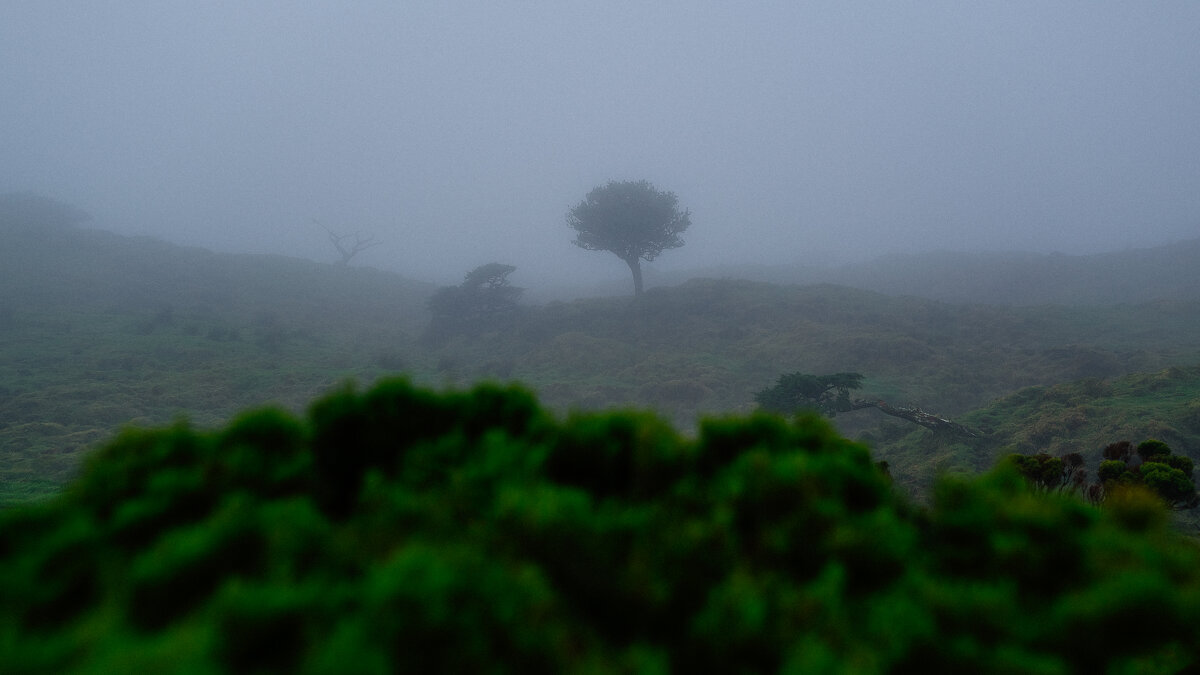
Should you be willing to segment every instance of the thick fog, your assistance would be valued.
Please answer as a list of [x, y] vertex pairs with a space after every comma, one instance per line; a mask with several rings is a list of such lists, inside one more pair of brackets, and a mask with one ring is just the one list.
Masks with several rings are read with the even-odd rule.
[[663, 271], [727, 263], [825, 262], [931, 249], [1096, 252], [1162, 244], [1200, 235], [1200, 2], [1052, 2], [699, 3], [695, 2], [147, 2], [4, 2], [0, 16], [0, 192], [35, 190], [92, 212], [95, 226], [225, 251], [276, 253], [332, 262], [337, 256], [323, 228], [381, 240], [353, 261], [440, 283], [458, 280], [475, 265], [495, 261], [517, 265], [513, 281], [532, 288], [573, 278], [625, 279], [629, 272], [614, 255], [578, 250], [563, 216], [588, 190], [609, 180], [644, 179], [676, 194], [693, 215], [684, 248], [668, 251], [653, 265]]

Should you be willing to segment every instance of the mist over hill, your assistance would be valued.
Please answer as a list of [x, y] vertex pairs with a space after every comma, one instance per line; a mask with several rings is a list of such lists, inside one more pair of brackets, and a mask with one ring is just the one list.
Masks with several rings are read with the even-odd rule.
[[1046, 254], [1023, 252], [966, 252], [936, 251], [914, 254], [890, 255], [866, 261], [834, 266], [817, 264], [746, 266], [719, 266], [694, 270], [664, 272], [654, 277], [654, 282], [667, 286], [695, 276], [738, 278], [786, 284], [830, 283], [895, 295], [909, 295], [947, 302], [1010, 305], [1103, 305], [1200, 298], [1200, 239], [1192, 239], [1162, 246], [1089, 255]]
[[[702, 417], [753, 410], [755, 394], [785, 372], [861, 372], [865, 377], [862, 395], [956, 416], [1025, 387], [1159, 370], [1200, 362], [1200, 298], [1178, 291], [1173, 299], [1142, 303], [1020, 306], [946, 301], [827, 283], [772, 283], [731, 278], [697, 278], [667, 287], [661, 274], [641, 297], [591, 288], [592, 296], [521, 305], [506, 320], [427, 340], [431, 316], [426, 304], [436, 286], [390, 272], [276, 256], [220, 253], [91, 229], [0, 231], [0, 446], [11, 485], [33, 480], [53, 488], [70, 474], [76, 458], [124, 424], [162, 424], [182, 416], [206, 427], [223, 423], [241, 408], [271, 402], [294, 411], [348, 379], [365, 383], [400, 372], [421, 384], [459, 389], [483, 380], [519, 381], [532, 388], [552, 411], [646, 408], [686, 431]], [[1131, 271], [1149, 267], [1181, 289], [1187, 274], [1161, 262], [1168, 250], [1102, 257], [1132, 293], [1169, 297]], [[851, 437], [884, 421], [882, 413], [866, 410], [836, 417], [837, 428]], [[878, 277], [919, 278], [883, 265]], [[1085, 286], [1069, 278], [1058, 288]], [[1081, 258], [1073, 267], [1090, 270]]]
[[202, 248], [183, 246], [148, 237], [127, 237], [98, 229], [76, 229], [0, 232], [0, 287], [5, 289], [3, 304], [13, 309], [45, 307], [157, 311], [166, 306], [227, 313], [301, 311], [334, 319], [352, 305], [357, 313], [387, 315], [414, 327], [425, 322], [422, 303], [435, 286], [369, 268], [338, 266], [277, 255], [217, 253]]

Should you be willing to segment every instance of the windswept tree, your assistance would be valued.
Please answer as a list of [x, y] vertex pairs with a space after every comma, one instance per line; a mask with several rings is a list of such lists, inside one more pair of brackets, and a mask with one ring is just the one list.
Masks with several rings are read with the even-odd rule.
[[499, 321], [515, 314], [518, 309], [518, 301], [524, 290], [511, 284], [507, 277], [516, 270], [515, 266], [498, 263], [489, 263], [478, 267], [467, 274], [460, 285], [441, 287], [430, 298], [427, 305], [433, 316], [426, 334], [426, 339], [434, 339], [460, 333], [470, 333], [496, 326]]
[[821, 376], [796, 372], [781, 375], [774, 386], [764, 389], [755, 394], [755, 400], [762, 410], [784, 414], [792, 414], [801, 410], [812, 410], [828, 417], [834, 417], [837, 413], [869, 408], [875, 408], [888, 415], [909, 421], [936, 432], [945, 432], [965, 436], [978, 436], [976, 432], [960, 424], [916, 407], [896, 406], [878, 399], [851, 398], [850, 391], [860, 389], [863, 377], [860, 373], [844, 372]]
[[567, 224], [578, 233], [573, 243], [587, 250], [610, 251], [628, 265], [633, 276], [635, 294], [640, 295], [643, 290], [641, 260], [652, 261], [665, 250], [680, 247], [685, 243], [679, 236], [690, 226], [690, 211], [677, 208], [677, 197], [673, 192], [659, 191], [647, 180], [618, 182], [614, 181], [590, 191], [583, 201], [568, 211]]
[[785, 414], [790, 414], [803, 409], [815, 410], [826, 416], [833, 417], [839, 412], [846, 412], [855, 408], [850, 398], [849, 392], [860, 388], [863, 377], [860, 373], [847, 372], [820, 376], [796, 372], [780, 376], [774, 386], [760, 391], [755, 395], [755, 400], [763, 410]]

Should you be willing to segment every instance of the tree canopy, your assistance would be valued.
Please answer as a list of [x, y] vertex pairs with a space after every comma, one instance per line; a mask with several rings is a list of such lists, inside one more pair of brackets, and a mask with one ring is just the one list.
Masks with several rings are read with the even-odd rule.
[[567, 223], [577, 234], [574, 243], [584, 249], [612, 252], [629, 266], [633, 277], [635, 294], [641, 294], [643, 289], [641, 261], [653, 261], [663, 250], [681, 247], [684, 243], [680, 236], [690, 225], [690, 211], [678, 209], [676, 195], [672, 192], [658, 190], [647, 180], [635, 181], [614, 181], [590, 191], [582, 201], [567, 213]]
[[790, 414], [803, 409], [812, 409], [831, 418], [839, 412], [846, 412], [855, 408], [848, 392], [861, 388], [862, 375], [858, 373], [846, 372], [820, 376], [797, 372], [779, 376], [775, 386], [759, 391], [755, 396], [755, 400], [763, 410], [784, 414]]

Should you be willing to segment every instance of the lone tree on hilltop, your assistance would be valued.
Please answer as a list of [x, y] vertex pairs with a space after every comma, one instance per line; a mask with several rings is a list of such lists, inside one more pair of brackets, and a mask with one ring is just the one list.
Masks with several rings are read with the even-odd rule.
[[590, 191], [583, 201], [568, 211], [566, 223], [578, 233], [574, 243], [584, 249], [610, 251], [626, 263], [633, 274], [635, 296], [643, 292], [641, 260], [652, 261], [664, 250], [682, 246], [685, 242], [678, 236], [690, 226], [690, 211], [677, 209], [677, 198], [674, 193], [655, 189], [647, 180], [618, 182], [614, 181]]

